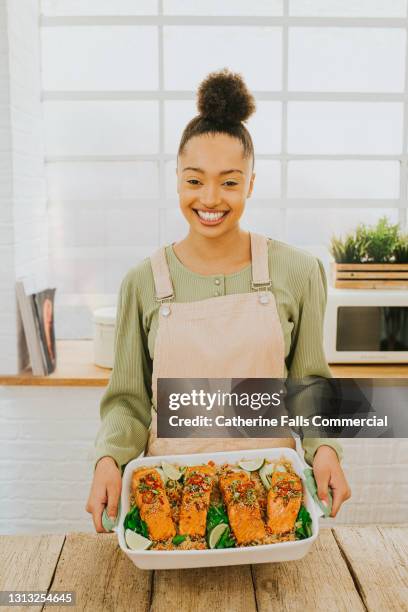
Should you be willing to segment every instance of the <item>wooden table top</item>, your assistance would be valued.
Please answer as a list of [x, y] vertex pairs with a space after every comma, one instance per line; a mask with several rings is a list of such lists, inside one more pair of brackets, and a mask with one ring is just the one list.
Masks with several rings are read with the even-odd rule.
[[[60, 386], [73, 386], [106, 387], [110, 377], [111, 369], [96, 366], [93, 361], [93, 340], [58, 340], [57, 345], [57, 359], [58, 365], [54, 373], [48, 376], [33, 376], [31, 370], [17, 375], [0, 375], [0, 385]], [[332, 364], [331, 369], [333, 376], [339, 378], [408, 378], [408, 364], [356, 364], [352, 365], [346, 364]]]
[[[0, 590], [76, 591], [76, 606], [44, 606], [48, 610], [81, 610], [119, 612], [133, 610], [140, 612], [207, 612], [213, 610], [237, 612], [268, 612], [273, 611], [310, 612], [368, 611], [383, 612], [408, 610], [408, 525], [386, 525], [382, 526], [342, 526], [322, 529], [309, 554], [301, 561], [185, 570], [146, 571], [137, 569], [118, 546], [116, 534], [71, 533], [66, 535], [38, 535], [0, 536]], [[41, 609], [25, 606], [22, 611]]]

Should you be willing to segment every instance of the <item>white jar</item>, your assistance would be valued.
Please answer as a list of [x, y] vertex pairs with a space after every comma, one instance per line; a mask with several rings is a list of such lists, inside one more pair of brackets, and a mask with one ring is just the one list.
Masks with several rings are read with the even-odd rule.
[[106, 308], [103, 308], [93, 311], [94, 343], [94, 363], [98, 366], [106, 368], [113, 368], [114, 354], [114, 345], [116, 314], [116, 307], [110, 307]]

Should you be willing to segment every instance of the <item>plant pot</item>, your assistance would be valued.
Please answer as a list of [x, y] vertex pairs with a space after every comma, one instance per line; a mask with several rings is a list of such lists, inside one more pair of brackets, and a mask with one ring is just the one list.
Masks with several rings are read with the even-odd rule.
[[361, 289], [408, 289], [408, 264], [391, 263], [387, 264], [366, 263], [364, 264], [348, 264], [332, 263], [332, 276], [334, 288]]

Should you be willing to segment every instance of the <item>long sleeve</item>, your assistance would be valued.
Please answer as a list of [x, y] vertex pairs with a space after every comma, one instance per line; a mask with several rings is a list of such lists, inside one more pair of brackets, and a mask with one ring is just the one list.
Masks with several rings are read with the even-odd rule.
[[101, 424], [95, 440], [95, 466], [99, 459], [107, 455], [112, 457], [120, 467], [139, 455], [145, 448], [148, 437], [148, 429], [151, 419], [151, 380], [152, 364], [147, 347], [147, 339], [142, 323], [137, 283], [133, 274], [129, 271], [122, 281], [118, 298], [114, 345], [114, 362], [110, 380], [100, 403]]
[[[299, 413], [306, 417], [312, 417], [316, 412], [316, 407], [311, 399], [315, 390], [312, 386], [326, 384], [328, 379], [332, 377], [324, 352], [323, 341], [323, 328], [324, 316], [327, 300], [327, 280], [322, 262], [316, 258], [305, 284], [299, 310], [299, 315], [294, 330], [294, 339], [290, 354], [287, 361], [289, 386], [291, 380], [302, 379], [304, 384], [307, 380], [307, 385], [289, 404], [289, 409], [292, 414]], [[330, 446], [336, 451], [340, 461], [342, 457], [342, 447], [336, 439], [330, 438], [302, 438], [302, 444], [305, 454], [305, 460], [312, 466], [315, 451], [322, 445]], [[309, 408], [307, 413], [305, 406]]]

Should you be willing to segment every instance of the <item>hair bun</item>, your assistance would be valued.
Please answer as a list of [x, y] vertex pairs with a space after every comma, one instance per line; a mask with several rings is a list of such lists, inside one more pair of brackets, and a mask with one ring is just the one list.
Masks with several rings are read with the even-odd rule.
[[256, 108], [254, 97], [249, 91], [241, 75], [237, 73], [232, 73], [226, 68], [220, 71], [210, 73], [201, 83], [198, 89], [197, 98], [198, 96], [197, 104], [198, 110], [201, 116], [215, 124], [225, 125], [228, 124], [237, 124], [248, 119], [252, 115]]

